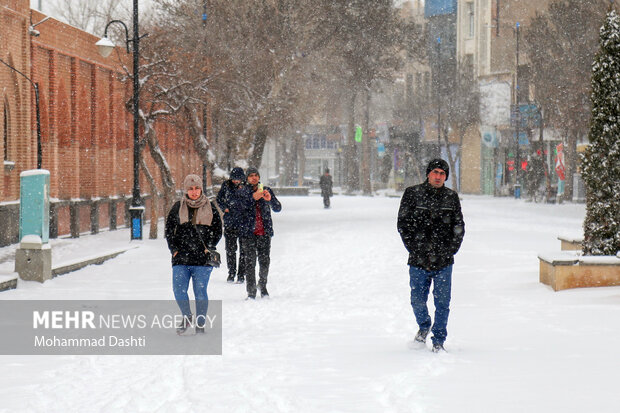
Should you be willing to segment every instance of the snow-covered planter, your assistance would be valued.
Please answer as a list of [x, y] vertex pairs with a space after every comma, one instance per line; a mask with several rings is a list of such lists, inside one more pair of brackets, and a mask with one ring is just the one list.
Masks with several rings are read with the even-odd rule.
[[561, 241], [561, 250], [566, 251], [577, 250], [581, 252], [582, 248], [583, 236], [575, 236], [564, 234], [560, 234], [557, 239]]
[[539, 277], [541, 283], [549, 285], [556, 291], [573, 288], [611, 286], [616, 286], [620, 285], [620, 254], [615, 256], [581, 256], [579, 251], [563, 251], [538, 255], [540, 268]]

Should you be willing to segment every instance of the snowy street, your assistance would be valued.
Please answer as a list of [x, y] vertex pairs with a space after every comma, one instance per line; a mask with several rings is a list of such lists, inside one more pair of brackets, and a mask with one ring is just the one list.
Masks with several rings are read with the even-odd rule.
[[[210, 299], [223, 301], [223, 356], [0, 356], [0, 412], [431, 412], [618, 412], [620, 365], [620, 287], [577, 289], [557, 292], [538, 282], [538, 252], [560, 250], [559, 233], [580, 233], [585, 210], [584, 204], [539, 205], [515, 199], [464, 195], [461, 200], [466, 227], [465, 241], [455, 259], [451, 308], [445, 354], [434, 354], [427, 348], [409, 349], [417, 328], [410, 304], [407, 253], [395, 228], [400, 198], [335, 196], [330, 210], [323, 210], [321, 197], [280, 197], [282, 212], [273, 214], [274, 226], [268, 289], [272, 298], [246, 302], [245, 286], [226, 283], [225, 263], [212, 273], [208, 291]], [[160, 227], [160, 239], [135, 242], [139, 246], [99, 266], [91, 266], [40, 284], [20, 281], [17, 289], [0, 293], [1, 300], [172, 299], [170, 259]], [[52, 241], [54, 263], [129, 245], [127, 228], [118, 231]], [[0, 262], [0, 270], [12, 271], [12, 260]], [[0, 258], [9, 256], [14, 246], [0, 249]], [[223, 238], [217, 247], [225, 261]]]

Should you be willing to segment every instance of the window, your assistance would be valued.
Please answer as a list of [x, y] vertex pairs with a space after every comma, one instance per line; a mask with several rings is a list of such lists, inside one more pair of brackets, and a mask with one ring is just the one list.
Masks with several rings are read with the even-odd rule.
[[9, 118], [8, 105], [5, 103], [3, 106], [3, 147], [4, 151], [3, 158], [5, 162], [9, 160], [8, 154], [9, 138]]
[[474, 17], [475, 19], [474, 12], [474, 4], [473, 2], [469, 2], [468, 4], [467, 2], [467, 8], [469, 24], [469, 38], [474, 37], [475, 32]]
[[422, 75], [419, 71], [417, 74], [416, 72], [416, 94], [418, 97], [418, 98], [422, 97]]

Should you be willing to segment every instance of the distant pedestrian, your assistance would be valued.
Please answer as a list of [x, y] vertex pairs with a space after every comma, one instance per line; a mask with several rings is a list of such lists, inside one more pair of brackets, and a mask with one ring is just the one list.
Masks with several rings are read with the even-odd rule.
[[415, 342], [424, 343], [431, 328], [431, 318], [428, 311], [427, 303], [430, 287], [432, 282], [435, 310], [434, 324], [432, 323], [433, 352], [445, 351], [443, 346], [447, 336], [447, 327], [451, 290], [452, 269], [455, 255], [459, 249], [465, 233], [465, 226], [458, 194], [445, 186], [444, 183], [449, 175], [449, 166], [443, 159], [433, 159], [426, 169], [427, 178], [424, 183], [407, 188], [401, 200], [397, 225], [398, 231], [409, 254], [411, 303], [416, 320], [420, 328], [415, 338]]
[[[223, 216], [226, 257], [228, 272], [227, 282], [235, 282], [235, 275], [237, 278], [237, 283], [244, 283], [243, 256], [243, 251], [240, 245], [241, 241], [239, 235], [240, 213], [238, 206], [235, 203], [235, 193], [241, 189], [245, 180], [245, 175], [242, 168], [236, 167], [230, 173], [230, 179], [223, 183], [217, 197], [217, 202], [224, 215]], [[239, 264], [237, 267], [237, 253], [238, 243], [240, 253], [239, 260]]]
[[[172, 256], [173, 284], [173, 290], [175, 298], [183, 316], [183, 320], [177, 329], [177, 333], [181, 335], [190, 333], [194, 324], [196, 333], [204, 333], [208, 303], [207, 287], [213, 267], [209, 265], [211, 251], [215, 251], [217, 245], [222, 235], [222, 229], [220, 216], [215, 204], [209, 201], [202, 191], [202, 179], [196, 175], [188, 175], [184, 181], [184, 194], [181, 200], [176, 202], [172, 207], [167, 217], [165, 228], [165, 237]], [[188, 290], [190, 280], [192, 280], [194, 294], [196, 302], [196, 318], [193, 317], [189, 303]]]
[[257, 168], [247, 168], [246, 174], [247, 184], [237, 194], [238, 201], [241, 211], [241, 218], [239, 230], [239, 234], [242, 239], [241, 246], [244, 259], [244, 269], [246, 277], [246, 288], [249, 299], [256, 299], [257, 289], [255, 271], [257, 258], [260, 267], [258, 286], [262, 297], [268, 297], [267, 284], [270, 261], [271, 238], [274, 234], [271, 211], [280, 212], [282, 207], [271, 188], [263, 186], [260, 182], [260, 176]]
[[321, 177], [319, 183], [321, 190], [321, 194], [323, 198], [324, 208], [330, 208], [330, 197], [334, 195], [332, 191], [333, 183], [332, 177], [329, 173], [329, 168], [325, 168], [324, 173]]

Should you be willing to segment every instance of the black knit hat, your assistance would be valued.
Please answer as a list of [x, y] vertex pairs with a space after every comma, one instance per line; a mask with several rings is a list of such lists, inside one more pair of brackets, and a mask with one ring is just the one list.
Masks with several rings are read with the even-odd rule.
[[260, 178], [260, 174], [257, 168], [253, 167], [249, 167], [246, 171], [246, 177], [250, 175], [251, 174], [257, 174]]
[[428, 165], [426, 171], [426, 173], [427, 177], [429, 173], [433, 170], [437, 168], [443, 170], [446, 174], [446, 180], [449, 176], [449, 166], [448, 164], [445, 160], [438, 158], [431, 160]]
[[230, 173], [230, 179], [233, 180], [245, 181], [245, 175], [242, 168], [238, 167], [234, 167]]

